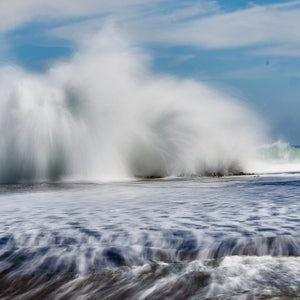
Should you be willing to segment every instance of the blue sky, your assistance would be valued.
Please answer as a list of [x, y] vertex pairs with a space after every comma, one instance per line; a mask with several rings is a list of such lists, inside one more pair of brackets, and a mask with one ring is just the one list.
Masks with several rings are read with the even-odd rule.
[[147, 1], [143, 0], [75, 0], [71, 1], [65, 0], [0, 0], [0, 65], [15, 64], [33, 72], [45, 72], [54, 61], [66, 59], [74, 54], [87, 39], [108, 24], [113, 24], [133, 44], [139, 47], [152, 57], [151, 66], [153, 72], [170, 74], [184, 78], [195, 78], [237, 97], [258, 112], [269, 125], [274, 139], [281, 139], [292, 144], [300, 144], [300, 1], [241, 1], [237, 0], [219, 1], [197, 0], [192, 1], [166, 0]]

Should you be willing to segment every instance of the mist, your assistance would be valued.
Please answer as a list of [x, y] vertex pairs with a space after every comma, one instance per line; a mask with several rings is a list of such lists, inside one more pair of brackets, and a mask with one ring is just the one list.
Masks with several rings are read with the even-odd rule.
[[118, 35], [108, 30], [103, 32], [84, 43], [73, 57], [56, 63], [43, 73], [32, 73], [16, 66], [5, 66], [0, 69], [0, 126], [1, 130], [0, 143], [0, 182], [7, 182], [58, 180], [91, 180], [95, 181], [120, 180], [138, 177], [199, 176], [217, 173], [224, 175], [231, 175], [243, 172], [252, 172], [251, 165], [257, 149], [265, 139], [265, 127], [257, 115], [236, 99], [219, 92], [213, 88], [197, 81], [178, 79], [172, 76], [153, 74], [150, 69], [151, 58], [140, 49], [131, 45]]

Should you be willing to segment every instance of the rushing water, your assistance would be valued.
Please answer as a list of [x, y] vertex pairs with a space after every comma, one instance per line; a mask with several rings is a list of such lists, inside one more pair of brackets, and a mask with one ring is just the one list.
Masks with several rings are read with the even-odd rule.
[[7, 299], [254, 299], [283, 299], [300, 297], [300, 201], [300, 173], [286, 173], [269, 175], [213, 178], [206, 177], [188, 178], [173, 178], [157, 180], [142, 180], [113, 183], [52, 183], [0, 185], [0, 197], [0, 299]]

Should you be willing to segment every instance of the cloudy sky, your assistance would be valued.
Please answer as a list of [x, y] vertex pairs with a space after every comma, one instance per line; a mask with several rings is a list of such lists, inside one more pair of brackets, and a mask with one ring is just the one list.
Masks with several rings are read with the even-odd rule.
[[223, 1], [201, 0], [156, 0], [150, 1], [140, 0], [0, 0], [0, 66], [15, 64], [34, 72], [45, 72], [54, 61], [66, 59], [74, 54], [85, 43], [105, 27], [113, 27], [118, 33], [152, 57], [151, 66], [153, 72], [164, 73], [183, 78], [193, 78], [204, 82], [239, 98], [259, 113], [267, 122], [275, 139], [281, 139], [292, 144], [300, 144], [300, 1], [282, 1], [278, 0], [262, 1], [247, 1], [233, 0]]

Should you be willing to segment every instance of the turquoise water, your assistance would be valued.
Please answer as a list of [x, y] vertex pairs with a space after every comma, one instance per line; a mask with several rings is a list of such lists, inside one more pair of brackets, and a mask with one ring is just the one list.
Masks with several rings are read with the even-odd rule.
[[280, 143], [275, 143], [261, 148], [260, 151], [261, 156], [262, 155], [263, 159], [267, 159], [282, 162], [296, 162], [300, 161], [300, 146], [296, 145], [290, 146], [288, 144], [282, 143], [278, 142]]

